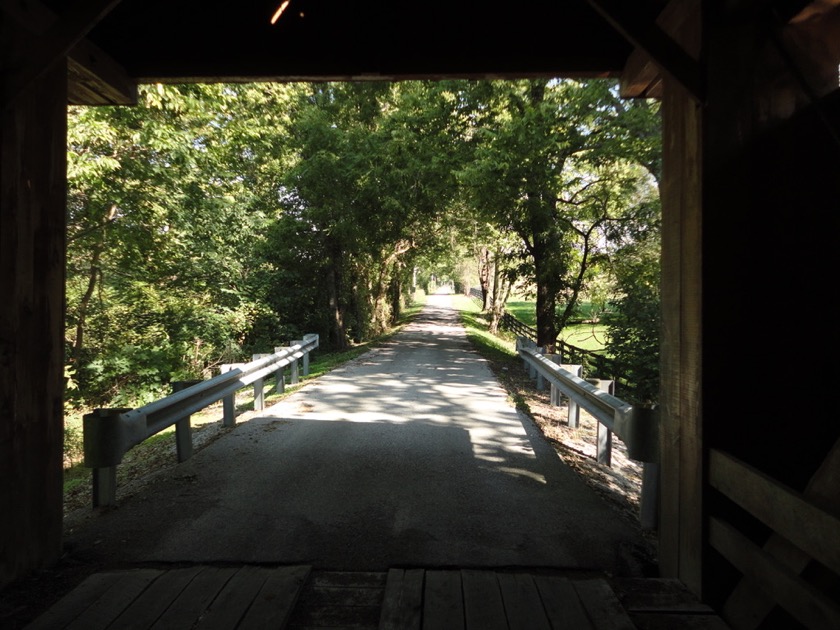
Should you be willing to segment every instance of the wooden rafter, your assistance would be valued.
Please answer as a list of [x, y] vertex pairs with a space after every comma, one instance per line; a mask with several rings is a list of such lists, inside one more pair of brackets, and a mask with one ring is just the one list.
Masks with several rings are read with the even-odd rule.
[[620, 0], [587, 0], [590, 5], [626, 39], [638, 49], [644, 51], [663, 72], [678, 82], [699, 102], [703, 102], [705, 97], [700, 64], [692, 57], [654, 22], [634, 12], [632, 7], [627, 7], [628, 3]]
[[26, 63], [8, 74], [2, 85], [2, 105], [5, 107], [21, 94], [24, 90], [52, 67], [59, 60], [66, 57], [107, 14], [119, 4], [121, 0], [77, 0], [72, 9], [55, 20], [42, 34], [33, 48], [35, 52], [27, 57]]

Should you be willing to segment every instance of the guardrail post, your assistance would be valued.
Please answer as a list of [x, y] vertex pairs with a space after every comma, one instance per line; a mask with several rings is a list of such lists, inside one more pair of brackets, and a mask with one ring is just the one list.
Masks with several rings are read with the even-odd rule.
[[[537, 380], [537, 386], [539, 387], [541, 376], [538, 371], [535, 365], [528, 363], [529, 374], [530, 378]], [[533, 347], [534, 351], [540, 354], [544, 353], [544, 348], [538, 347]]]
[[[571, 428], [578, 428], [580, 423], [580, 407], [575, 401], [570, 398], [568, 400], [568, 426]], [[561, 364], [560, 367], [578, 377], [581, 377], [582, 373], [582, 366], [575, 364]]]
[[[598, 463], [611, 467], [612, 433], [614, 433], [599, 421], [596, 428], [597, 458]], [[600, 390], [608, 393], [614, 396], [615, 388], [615, 383], [613, 380], [591, 379], [587, 379], [588, 382], [596, 386]]]
[[[303, 376], [305, 377], [309, 376], [310, 372], [310, 355], [311, 351], [307, 351], [303, 358]], [[304, 342], [308, 343], [314, 341], [316, 342], [315, 347], [318, 347], [319, 335], [317, 334], [305, 334], [304, 337]]]
[[[561, 392], [553, 383], [549, 383], [549, 402], [550, 406], [560, 406], [561, 402]], [[559, 366], [561, 362], [561, 355], [557, 354], [545, 354], [544, 358]]]
[[116, 505], [116, 478], [117, 466], [121, 461], [125, 451], [123, 428], [118, 419], [119, 415], [130, 409], [97, 409], [83, 416], [83, 431], [84, 465], [92, 469], [92, 504], [93, 508]]
[[[265, 407], [264, 384], [264, 378], [260, 378], [254, 381], [254, 411], [262, 411]], [[272, 355], [262, 353], [264, 354], [253, 354], [251, 359], [255, 361]]]
[[[235, 427], [235, 391], [229, 395], [223, 398], [223, 427]], [[220, 372], [223, 374], [232, 370], [236, 366], [233, 364], [225, 364], [220, 367]]]
[[[176, 448], [178, 463], [183, 462], [190, 458], [193, 454], [193, 447], [190, 420], [189, 415], [180, 419], [175, 422], [176, 432]], [[185, 380], [183, 381], [174, 381], [170, 383], [173, 393], [176, 393], [203, 381], [200, 380]]]
[[[299, 364], [297, 358], [290, 363], [291, 371], [290, 384], [294, 385], [299, 383]], [[303, 344], [303, 340], [292, 340], [289, 345], [293, 347], [294, 346]]]
[[[285, 392], [285, 366], [278, 368], [276, 375], [276, 390], [279, 394]], [[281, 347], [275, 347], [274, 350], [275, 354], [281, 352], [287, 348]]]

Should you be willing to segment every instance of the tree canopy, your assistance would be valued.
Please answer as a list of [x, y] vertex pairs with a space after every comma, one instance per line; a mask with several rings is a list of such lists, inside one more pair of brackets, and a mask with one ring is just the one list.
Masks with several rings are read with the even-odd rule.
[[[168, 86], [143, 86], [138, 107], [70, 108], [67, 298], [67, 351], [70, 400], [81, 406], [132, 405], [162, 394], [172, 379], [207, 376], [217, 365], [261, 352], [308, 332], [320, 333], [325, 346], [340, 349], [376, 336], [397, 319], [417, 278], [473, 273], [497, 314], [512, 286], [529, 287], [536, 297], [540, 345], [550, 346], [595, 277], [620, 278], [612, 293], [632, 312], [633, 270], [617, 261], [635, 259], [654, 241], [640, 237], [657, 225], [659, 157], [658, 111], [652, 102], [620, 100], [611, 81], [525, 80]], [[616, 327], [637, 325], [628, 317], [614, 320]], [[619, 345], [633, 345], [616, 332]]]

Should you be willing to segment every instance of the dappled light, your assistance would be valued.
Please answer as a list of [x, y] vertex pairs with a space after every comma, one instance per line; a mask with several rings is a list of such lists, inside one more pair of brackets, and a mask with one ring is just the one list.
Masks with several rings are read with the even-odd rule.
[[163, 562], [190, 560], [215, 561], [307, 562], [322, 566], [375, 570], [397, 565], [454, 566], [548, 566], [639, 574], [645, 572], [644, 553], [632, 553], [646, 545], [637, 528], [629, 527], [562, 462], [533, 423], [512, 405], [484, 359], [474, 352], [446, 295], [431, 296], [424, 312], [407, 328], [377, 348], [300, 388], [297, 392], [254, 416], [183, 464], [170, 479], [161, 480], [154, 491], [167, 500], [148, 502], [138, 497], [73, 534], [83, 546], [98, 538], [97, 550], [130, 560], [131, 555]]

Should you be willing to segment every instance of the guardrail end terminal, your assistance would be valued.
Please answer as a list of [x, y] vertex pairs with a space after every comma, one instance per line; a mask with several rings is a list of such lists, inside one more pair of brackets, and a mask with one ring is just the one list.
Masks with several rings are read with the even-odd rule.
[[83, 416], [83, 440], [84, 466], [91, 468], [101, 468], [112, 467], [120, 464], [126, 450], [125, 427], [119, 420], [119, 415], [132, 410], [129, 408], [119, 408], [115, 409], [96, 409], [92, 412]]

